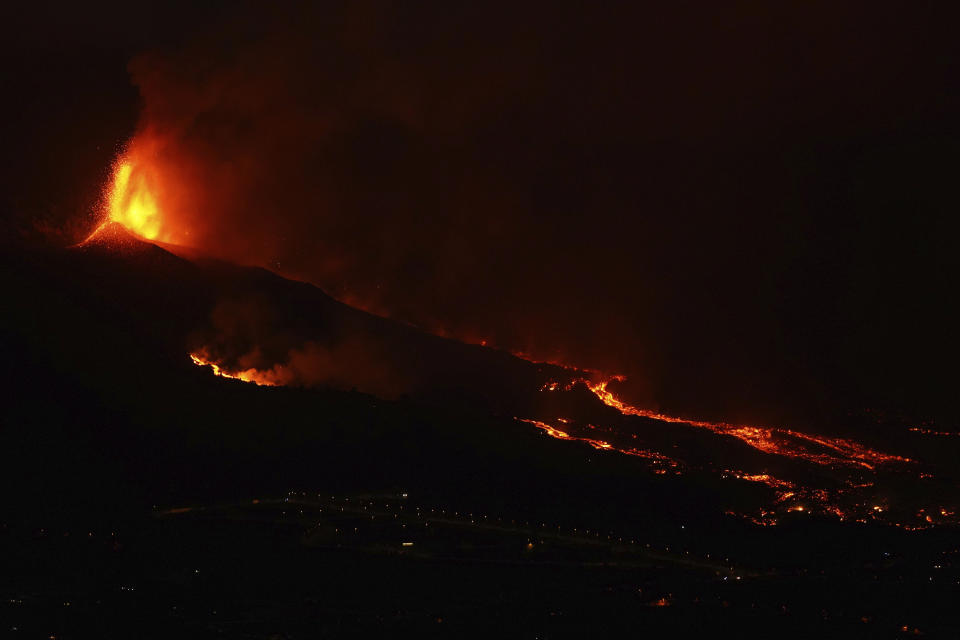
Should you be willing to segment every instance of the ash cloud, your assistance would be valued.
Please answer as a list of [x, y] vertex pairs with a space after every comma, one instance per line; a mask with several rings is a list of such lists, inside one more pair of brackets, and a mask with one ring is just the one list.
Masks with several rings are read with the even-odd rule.
[[[629, 375], [639, 395], [677, 409], [694, 397], [730, 418], [792, 395], [803, 400], [836, 377], [868, 388], [875, 368], [849, 340], [884, 304], [879, 290], [852, 301], [847, 291], [861, 274], [888, 259], [934, 266], [927, 251], [891, 254], [902, 238], [942, 223], [932, 208], [904, 224], [875, 221], [899, 219], [888, 196], [931, 187], [930, 172], [905, 166], [902, 151], [924, 145], [912, 132], [919, 115], [935, 119], [952, 69], [937, 57], [936, 18], [922, 14], [923, 30], [904, 28], [904, 14], [835, 5], [741, 7], [577, 9], [370, 2], [270, 10], [242, 9], [184, 45], [143, 53], [129, 67], [144, 102], [138, 137], [158, 142], [154, 157], [173, 184], [165, 212], [195, 247], [237, 262], [259, 265], [315, 283], [342, 300], [452, 336]], [[915, 328], [905, 315], [889, 322], [877, 337]], [[847, 141], [857, 139], [878, 163], [867, 167]], [[884, 193], [852, 192], [844, 186], [858, 179]], [[324, 364], [335, 352], [302, 348]], [[906, 292], [923, 276], [914, 265]], [[302, 362], [289, 349], [277, 361]], [[945, 193], [934, 175], [933, 192]]]

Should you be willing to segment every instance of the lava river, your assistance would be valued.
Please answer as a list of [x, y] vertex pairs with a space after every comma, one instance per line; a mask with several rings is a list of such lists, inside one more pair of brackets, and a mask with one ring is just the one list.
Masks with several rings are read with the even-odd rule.
[[[561, 381], [545, 380], [541, 388], [528, 391], [543, 398], [543, 415], [516, 415], [516, 422], [556, 439], [586, 445], [602, 455], [622, 455], [638, 461], [638, 473], [647, 470], [657, 474], [701, 474], [709, 481], [721, 481], [761, 489], [754, 509], [739, 508], [736, 514], [760, 525], [775, 525], [785, 517], [827, 516], [843, 520], [879, 522], [910, 529], [957, 523], [956, 507], [940, 504], [929, 496], [957, 494], [956, 487], [946, 485], [918, 460], [877, 450], [851, 439], [821, 436], [783, 427], [743, 425], [677, 417], [629, 405], [609, 388], [623, 377], [599, 377], [596, 373], [564, 367], [568, 375]], [[182, 190], [169, 167], [164, 170], [156, 140], [146, 132], [136, 138], [118, 160], [105, 195], [105, 223], [85, 242], [90, 242], [110, 221], [119, 223], [141, 238], [184, 245], [190, 236], [190, 227], [178, 224], [177, 201]], [[280, 363], [269, 369], [232, 370], [202, 350], [189, 355], [194, 365], [207, 366], [218, 376], [264, 386], [299, 384], [295, 374]]]
[[[589, 393], [606, 408], [607, 416], [601, 420], [559, 416], [549, 403], [545, 404], [548, 416], [517, 416], [516, 422], [533, 427], [551, 438], [586, 445], [602, 454], [629, 456], [650, 472], [660, 475], [698, 474], [710, 481], [728, 482], [740, 487], [759, 486], [761, 497], [752, 509], [729, 510], [730, 514], [763, 526], [777, 525], [785, 517], [827, 517], [843, 521], [876, 522], [912, 530], [957, 523], [956, 507], [933, 503], [926, 499], [933, 477], [920, 462], [907, 457], [879, 451], [853, 440], [815, 435], [780, 427], [752, 426], [677, 417], [639, 408], [624, 402], [609, 389], [611, 382], [623, 380], [619, 377], [596, 381], [579, 377], [574, 369], [568, 382], [548, 382], [539, 392], [558, 398]], [[216, 375], [261, 385], [285, 384], [282, 373], [275, 370], [228, 371], [204, 354], [191, 354], [192, 361], [198, 366], [210, 366]], [[895, 494], [899, 497], [895, 503], [886, 496]], [[556, 406], [570, 406], [561, 400]]]

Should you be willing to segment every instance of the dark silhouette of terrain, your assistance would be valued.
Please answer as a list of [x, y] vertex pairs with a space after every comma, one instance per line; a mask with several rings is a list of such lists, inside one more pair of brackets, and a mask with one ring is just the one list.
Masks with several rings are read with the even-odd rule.
[[[723, 513], [749, 503], [761, 487], [737, 486], [700, 474], [658, 476], [634, 459], [547, 437], [513, 417], [568, 414], [617, 422], [623, 418], [581, 387], [564, 396], [562, 407], [538, 390], [549, 380], [572, 380], [577, 373], [433, 336], [347, 307], [315, 288], [264, 271], [171, 252], [109, 227], [100, 238], [73, 249], [8, 251], [3, 257], [2, 388], [3, 567], [3, 625], [59, 637], [283, 637], [362, 636], [382, 632], [469, 636], [577, 636], [594, 630], [695, 634], [706, 624], [741, 637], [873, 636], [917, 628], [928, 634], [955, 632], [954, 533], [946, 529], [913, 532], [798, 515], [768, 530]], [[263, 387], [217, 377], [187, 357], [200, 346], [237, 359], [260, 347], [261, 357], [279, 358], [307, 342], [331, 348], [346, 342], [365, 346], [366, 366], [380, 365], [398, 393], [387, 399], [339, 385]], [[685, 456], [726, 457], [739, 463], [757, 454], [734, 441], [708, 453], [715, 440], [674, 432]]]

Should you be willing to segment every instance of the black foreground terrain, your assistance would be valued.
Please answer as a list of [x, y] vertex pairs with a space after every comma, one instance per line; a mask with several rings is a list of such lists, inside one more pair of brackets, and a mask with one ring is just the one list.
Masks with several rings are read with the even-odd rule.
[[[542, 381], [569, 373], [485, 349], [443, 340], [344, 307], [312, 287], [257, 270], [185, 258], [128, 239], [126, 245], [5, 255], [2, 286], [7, 298], [2, 330], [4, 404], [0, 439], [6, 503], [0, 518], [0, 630], [12, 637], [74, 638], [189, 637], [284, 638], [396, 636], [493, 637], [673, 636], [792, 637], [956, 637], [960, 627], [955, 611], [960, 577], [954, 566], [960, 540], [949, 527], [915, 531], [799, 515], [765, 529], [724, 513], [751, 497], [710, 476], [657, 476], [635, 460], [552, 439], [513, 420], [516, 414], [540, 410]], [[281, 349], [298, 340], [337, 340], [348, 334], [388, 346], [388, 367], [408, 367], [410, 388], [389, 401], [351, 390], [260, 387], [220, 377], [189, 362], [188, 352], [211, 339], [211, 308], [253, 297], [273, 311], [268, 328]]]

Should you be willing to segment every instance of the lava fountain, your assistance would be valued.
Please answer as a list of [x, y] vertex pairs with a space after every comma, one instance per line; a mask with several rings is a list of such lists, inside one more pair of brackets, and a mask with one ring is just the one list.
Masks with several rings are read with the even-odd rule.
[[188, 246], [191, 233], [185, 216], [181, 214], [185, 209], [182, 204], [191, 200], [193, 196], [184, 183], [183, 169], [157, 134], [147, 130], [139, 133], [127, 144], [114, 163], [111, 176], [104, 190], [101, 207], [103, 221], [84, 242], [90, 241], [110, 223], [117, 223], [134, 235], [149, 241]]
[[107, 206], [110, 221], [118, 222], [131, 231], [149, 240], [157, 239], [161, 231], [161, 220], [159, 207], [157, 201], [157, 176], [143, 164], [125, 154], [117, 161], [109, 192]]

